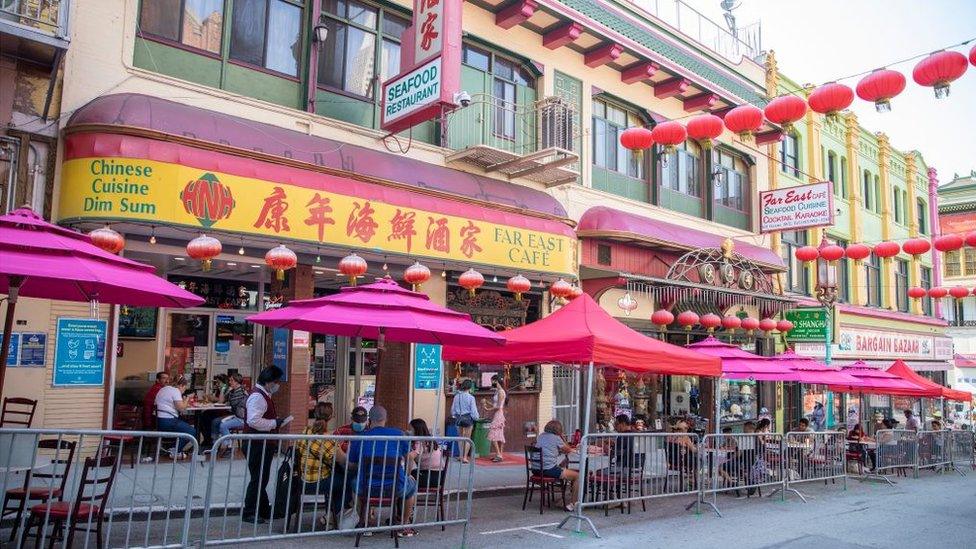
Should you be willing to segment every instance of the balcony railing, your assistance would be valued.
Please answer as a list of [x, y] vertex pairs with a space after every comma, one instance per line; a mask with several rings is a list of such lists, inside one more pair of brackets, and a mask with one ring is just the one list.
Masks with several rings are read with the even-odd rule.
[[727, 25], [722, 25], [714, 21], [681, 0], [629, 0], [636, 6], [725, 58], [736, 63], [744, 56], [754, 60], [759, 60], [761, 56], [761, 26], [759, 22], [730, 30]]
[[68, 0], [0, 0], [0, 29], [4, 23], [11, 24], [24, 29], [32, 30], [51, 37], [68, 40]]
[[528, 105], [522, 105], [486, 94], [472, 96], [471, 103], [447, 114], [445, 122], [445, 146], [450, 150], [447, 162], [462, 162], [477, 165], [487, 172], [501, 173], [511, 178], [522, 177], [548, 185], [556, 185], [576, 180], [580, 173], [571, 166], [578, 163], [579, 156], [575, 151], [580, 145], [578, 114], [571, 105], [553, 96]]

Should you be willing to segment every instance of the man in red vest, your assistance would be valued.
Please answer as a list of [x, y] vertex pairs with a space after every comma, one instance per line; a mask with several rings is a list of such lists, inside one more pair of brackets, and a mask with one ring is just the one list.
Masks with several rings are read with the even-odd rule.
[[[271, 519], [271, 508], [265, 485], [269, 481], [272, 462], [277, 444], [263, 440], [252, 440], [247, 450], [247, 464], [249, 476], [242, 513], [242, 521], [261, 523]], [[245, 431], [250, 434], [268, 434], [277, 433], [280, 427], [288, 422], [289, 418], [278, 418], [272, 396], [279, 388], [283, 373], [281, 369], [271, 365], [260, 372], [255, 386], [250, 393], [246, 402], [246, 424]]]

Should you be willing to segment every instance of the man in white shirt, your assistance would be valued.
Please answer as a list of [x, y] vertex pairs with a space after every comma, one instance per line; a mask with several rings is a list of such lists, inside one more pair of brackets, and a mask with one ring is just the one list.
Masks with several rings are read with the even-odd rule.
[[[277, 444], [263, 440], [252, 440], [247, 447], [247, 464], [249, 476], [242, 513], [242, 521], [261, 523], [271, 519], [271, 508], [266, 489], [270, 476], [272, 462]], [[287, 420], [277, 417], [274, 401], [270, 398], [279, 388], [283, 373], [281, 369], [271, 366], [262, 370], [246, 402], [246, 421], [245, 432], [251, 434], [275, 434]], [[284, 513], [284, 508], [277, 512]]]
[[906, 418], [906, 429], [913, 431], [917, 431], [920, 430], [920, 423], [917, 417], [916, 418], [911, 410], [905, 410], [904, 414]]
[[[183, 397], [183, 392], [187, 389], [189, 382], [184, 376], [180, 376], [173, 385], [163, 387], [158, 391], [155, 400], [157, 430], [167, 432], [184, 433], [194, 438], [198, 437], [195, 428], [180, 418], [180, 414], [187, 408], [187, 403]], [[180, 457], [180, 453], [187, 443], [181, 444], [178, 441], [171, 452], [171, 456], [175, 459]]]

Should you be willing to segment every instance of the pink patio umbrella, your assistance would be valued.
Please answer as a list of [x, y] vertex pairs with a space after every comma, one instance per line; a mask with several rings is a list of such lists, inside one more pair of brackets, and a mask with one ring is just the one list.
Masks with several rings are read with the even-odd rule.
[[861, 383], [859, 379], [836, 368], [830, 366], [812, 357], [797, 355], [791, 348], [773, 357], [782, 362], [798, 376], [793, 380], [804, 384], [821, 385], [844, 385], [855, 387]]
[[9, 294], [0, 357], [0, 392], [2, 388], [16, 305], [19, 296], [71, 301], [101, 302], [134, 306], [189, 307], [202, 304], [205, 300], [157, 276], [154, 267], [126, 259], [109, 253], [94, 245], [87, 235], [46, 222], [29, 208], [22, 208], [0, 217], [0, 293]]
[[704, 340], [686, 346], [700, 353], [720, 358], [722, 362], [722, 378], [733, 380], [778, 381], [796, 381], [797, 374], [782, 362], [773, 357], [765, 357], [748, 352], [733, 344], [722, 342], [710, 335]]
[[841, 369], [843, 372], [859, 379], [859, 385], [837, 384], [828, 386], [833, 392], [852, 392], [859, 393], [917, 397], [940, 397], [941, 390], [922, 387], [882, 369], [871, 367], [863, 361], [859, 360]]
[[342, 288], [338, 294], [315, 299], [291, 301], [287, 306], [249, 316], [247, 320], [265, 326], [344, 336], [404, 342], [473, 346], [496, 346], [504, 344], [505, 337], [471, 322], [469, 314], [454, 311], [431, 302], [427, 295], [402, 288], [393, 279], [385, 278], [371, 284]]

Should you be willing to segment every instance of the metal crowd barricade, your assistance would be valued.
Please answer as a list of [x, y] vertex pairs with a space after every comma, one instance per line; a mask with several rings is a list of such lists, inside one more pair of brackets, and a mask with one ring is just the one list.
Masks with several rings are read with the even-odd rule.
[[971, 469], [976, 470], [976, 454], [974, 454], [974, 446], [976, 446], [976, 440], [972, 431], [963, 431], [951, 431], [949, 436], [950, 440], [950, 458], [954, 469], [961, 474], [963, 474], [961, 467], [969, 466]]
[[188, 546], [191, 509], [199, 466], [197, 441], [186, 434], [158, 432], [48, 429], [0, 429], [0, 492], [4, 497], [0, 535], [14, 547], [80, 547], [175, 548]]
[[[722, 516], [717, 506], [717, 494], [723, 492], [745, 493], [748, 498], [754, 495], [762, 496], [762, 487], [776, 487], [769, 497], [784, 490], [784, 466], [783, 435], [767, 433], [728, 433], [719, 435], [713, 434], [705, 435], [701, 445], [700, 458], [700, 467], [702, 480], [702, 489], [699, 495], [699, 501], [711, 507], [718, 516]], [[708, 493], [712, 495], [711, 500], [706, 499]]]
[[331, 535], [357, 535], [357, 546], [361, 535], [382, 532], [392, 536], [403, 535], [413, 528], [464, 525], [462, 547], [466, 542], [472, 504], [474, 461], [468, 464], [451, 463], [452, 448], [471, 447], [472, 439], [454, 437], [230, 434], [217, 440], [210, 458], [200, 545], [205, 546]]
[[[700, 490], [698, 463], [699, 438], [695, 433], [602, 433], [585, 435], [581, 441], [578, 468], [581, 472], [577, 500], [574, 512], [560, 523], [560, 528], [570, 521], [576, 521], [576, 531], [580, 531], [583, 522], [587, 523], [598, 538], [598, 533], [592, 522], [584, 513], [585, 509], [602, 508], [605, 514], [619, 506], [621, 511], [630, 510], [635, 503], [639, 503], [645, 511], [647, 500], [673, 496], [698, 494]], [[569, 467], [576, 468], [577, 464], [570, 462]]]
[[930, 468], [941, 473], [948, 467], [954, 467], [950, 453], [950, 431], [940, 430], [938, 431], [918, 431], [917, 437], [916, 478], [920, 470]]
[[875, 447], [867, 449], [867, 457], [872, 465], [872, 473], [864, 478], [878, 478], [890, 484], [894, 484], [888, 476], [892, 474], [899, 476], [907, 476], [908, 471], [916, 471], [918, 433], [912, 430], [894, 429], [882, 429], [875, 432]]
[[828, 431], [826, 432], [787, 432], [783, 441], [785, 456], [783, 463], [784, 471], [785, 489], [794, 493], [804, 501], [805, 497], [793, 486], [797, 484], [813, 481], [835, 481], [843, 478], [843, 487], [847, 489], [846, 434], [838, 431]]

